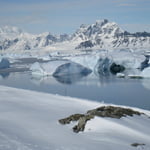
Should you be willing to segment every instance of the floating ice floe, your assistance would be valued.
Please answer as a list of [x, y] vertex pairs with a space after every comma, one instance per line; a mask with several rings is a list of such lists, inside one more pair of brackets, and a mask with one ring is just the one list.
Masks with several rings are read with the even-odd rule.
[[142, 76], [139, 74], [140, 75], [137, 74], [133, 75], [135, 74], [131, 74], [127, 76], [130, 78], [137, 79], [142, 79], [144, 77]]
[[125, 74], [123, 73], [117, 73], [116, 76], [120, 78], [124, 78], [125, 76]]

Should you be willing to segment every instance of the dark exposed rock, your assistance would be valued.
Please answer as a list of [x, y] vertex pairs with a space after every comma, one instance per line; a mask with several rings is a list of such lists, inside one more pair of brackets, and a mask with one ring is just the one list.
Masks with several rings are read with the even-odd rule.
[[117, 63], [112, 63], [110, 67], [110, 70], [112, 74], [114, 74], [122, 72], [126, 69], [125, 68], [123, 65], [115, 64]]
[[84, 117], [86, 115], [82, 114], [75, 114], [73, 115], [72, 115], [66, 118], [62, 119], [59, 120], [59, 123], [64, 124], [68, 124], [72, 121], [77, 121], [81, 118], [79, 117]]
[[142, 143], [135, 143], [131, 144], [131, 146], [136, 147], [140, 146], [144, 146], [146, 144]]
[[76, 48], [76, 49], [87, 48], [91, 48], [95, 45], [91, 42], [93, 41], [88, 40], [90, 41], [81, 42]]
[[92, 115], [84, 115], [84, 116], [79, 118], [78, 124], [73, 127], [73, 131], [77, 133], [81, 131], [84, 131], [85, 126], [88, 120], [90, 120], [95, 117]]
[[87, 121], [88, 121], [94, 118], [95, 116], [100, 117], [109, 117], [119, 119], [122, 117], [137, 115], [139, 115], [143, 114], [137, 111], [131, 110], [133, 109], [119, 107], [111, 106], [103, 106], [101, 107], [87, 111], [87, 113], [85, 114], [75, 114], [63, 119], [61, 119], [60, 118], [59, 123], [64, 124], [68, 124], [72, 121], [78, 121], [78, 124], [73, 127], [73, 131], [77, 133], [81, 131], [84, 131], [84, 129], [86, 125]]
[[118, 118], [118, 119], [122, 117], [129, 116], [133, 116], [134, 114], [137, 115], [141, 115], [141, 113], [137, 111], [131, 110], [133, 109], [125, 108], [118, 107], [112, 106], [102, 106], [104, 107], [100, 107], [92, 110], [87, 111], [87, 115], [88, 114], [101, 117], [105, 117]]
[[119, 36], [132, 37], [150, 37], [150, 33], [143, 31], [145, 32], [140, 32], [132, 33], [125, 31], [124, 32], [119, 34]]

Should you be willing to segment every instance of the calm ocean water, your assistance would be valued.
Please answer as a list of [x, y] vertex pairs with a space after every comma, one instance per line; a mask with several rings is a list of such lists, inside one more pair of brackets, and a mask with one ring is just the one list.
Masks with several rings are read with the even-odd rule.
[[104, 78], [106, 77], [98, 77], [94, 75], [91, 74], [85, 77], [77, 76], [67, 76], [59, 78], [49, 77], [41, 78], [37, 77], [33, 77], [29, 71], [25, 71], [27, 72], [22, 72], [5, 73], [0, 75], [0, 85], [4, 85], [12, 87], [18, 87], [16, 88], [26, 89], [43, 92], [56, 94], [81, 98], [96, 101], [114, 104], [123, 105], [142, 108], [145, 109], [150, 110], [150, 79], [129, 79], [119, 78], [113, 77], [115, 76]]

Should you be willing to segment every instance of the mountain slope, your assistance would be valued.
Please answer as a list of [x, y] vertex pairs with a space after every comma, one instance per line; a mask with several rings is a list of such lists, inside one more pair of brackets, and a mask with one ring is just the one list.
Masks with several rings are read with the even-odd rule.
[[123, 31], [117, 24], [113, 22], [109, 22], [109, 21], [105, 19], [101, 21], [98, 21], [94, 24], [87, 26], [83, 25], [79, 28], [73, 36], [72, 40], [81, 40], [82, 42], [76, 47], [77, 49], [80, 48], [80, 49], [85, 48], [91, 47], [104, 48], [126, 48], [130, 48], [149, 47], [150, 45], [150, 34], [145, 32], [141, 33], [136, 33], [132, 34], [126, 31]]
[[52, 34], [48, 32], [36, 35], [30, 34], [31, 33], [26, 33], [19, 29], [15, 27], [11, 27], [5, 26], [7, 27], [0, 28], [0, 50], [28, 50], [36, 48], [42, 48], [55, 43], [62, 42], [69, 39], [69, 36], [65, 34], [63, 35], [55, 36], [57, 35], [52, 35]]
[[104, 19], [105, 20], [96, 21], [96, 23], [91, 25], [86, 25], [82, 24], [78, 30], [74, 33], [71, 35], [63, 34], [65, 35], [52, 35], [52, 34], [48, 32], [36, 35], [31, 34], [23, 32], [23, 31], [15, 27], [11, 27], [5, 26], [7, 27], [0, 28], [0, 50], [6, 51], [7, 50], [14, 51], [20, 50], [41, 49], [45, 48], [49, 49], [53, 48], [57, 49], [81, 49], [92, 48], [96, 49], [103, 48], [101, 49], [129, 48], [136, 49], [145, 48], [149, 48], [150, 46], [150, 33], [145, 32], [131, 33], [128, 32], [121, 29], [117, 24], [113, 22], [109, 22], [108, 20]]

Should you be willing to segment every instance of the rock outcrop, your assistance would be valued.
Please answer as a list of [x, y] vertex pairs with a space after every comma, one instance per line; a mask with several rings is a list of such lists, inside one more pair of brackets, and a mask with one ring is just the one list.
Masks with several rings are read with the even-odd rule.
[[137, 115], [139, 115], [143, 114], [137, 111], [131, 110], [133, 109], [119, 107], [111, 106], [101, 106], [103, 107], [98, 107], [98, 108], [87, 111], [85, 114], [75, 114], [70, 116], [66, 118], [60, 119], [59, 122], [60, 123], [64, 125], [64, 124], [68, 124], [72, 121], [78, 121], [77, 126], [76, 124], [73, 128], [73, 131], [77, 133], [81, 131], [84, 131], [87, 121], [88, 121], [94, 118], [95, 116], [100, 117], [107, 117], [119, 119], [122, 117]]

